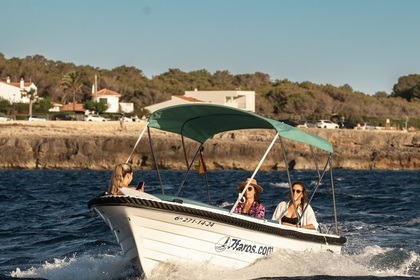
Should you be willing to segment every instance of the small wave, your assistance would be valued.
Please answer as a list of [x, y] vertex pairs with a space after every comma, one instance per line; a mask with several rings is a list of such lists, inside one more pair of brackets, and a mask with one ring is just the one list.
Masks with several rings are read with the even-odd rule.
[[410, 226], [415, 226], [420, 224], [420, 217], [416, 217], [412, 219], [407, 222], [407, 225]]
[[321, 253], [299, 252], [285, 250], [279, 251], [265, 258], [259, 260], [250, 266], [239, 270], [217, 267], [210, 264], [196, 263], [183, 264], [178, 262], [174, 262], [163, 264], [154, 270], [148, 280], [163, 279], [170, 275], [172, 280], [183, 279], [195, 279], [199, 280], [216, 279], [246, 279], [292, 277], [309, 277], [319, 275], [325, 275], [339, 277], [367, 277], [371, 276], [375, 277], [414, 277], [419, 276], [419, 256], [413, 252], [408, 253], [403, 250], [394, 251], [375, 247], [368, 247], [365, 251], [360, 254], [336, 254], [328, 252]]
[[413, 276], [420, 277], [420, 260], [419, 255], [414, 252], [410, 252], [403, 249], [389, 248], [383, 248], [379, 246], [369, 246], [358, 256], [357, 261], [361, 262], [368, 265], [372, 269], [376, 271], [380, 271], [389, 275], [387, 276]]
[[94, 256], [85, 255], [77, 257], [75, 256], [68, 258], [60, 259], [56, 258], [53, 262], [46, 262], [41, 267], [37, 268], [33, 267], [27, 270], [22, 270], [18, 268], [10, 274], [11, 277], [28, 278], [42, 278], [50, 280], [73, 279], [87, 280], [90, 279], [113, 279], [128, 278], [135, 273], [128, 260], [118, 255], [106, 255]]
[[270, 186], [278, 187], [283, 188], [289, 188], [289, 183], [287, 182], [280, 182], [276, 183], [269, 183]]
[[[181, 279], [195, 279], [199, 280], [216, 279], [244, 279], [244, 275], [248, 279], [267, 277], [307, 277], [319, 275], [326, 275], [340, 277], [363, 277], [367, 276], [382, 277], [420, 277], [419, 257], [416, 253], [403, 250], [390, 249], [377, 246], [367, 246], [363, 252], [355, 254], [336, 254], [328, 252], [321, 253], [303, 252], [298, 252], [287, 250], [278, 251], [256, 262], [250, 266], [242, 269], [230, 269], [212, 265], [208, 263], [196, 263], [190, 262], [186, 263], [178, 261], [168, 262], [157, 267], [152, 273], [149, 280], [170, 278], [174, 280]], [[37, 268], [33, 267], [27, 270], [17, 269], [11, 273], [10, 277], [29, 278], [42, 278], [50, 280], [61, 279], [138, 279], [139, 275], [131, 266], [130, 261], [120, 255], [101, 254], [96, 256], [90, 255], [76, 256], [60, 259], [55, 259]], [[296, 266], [303, 263], [306, 265]]]

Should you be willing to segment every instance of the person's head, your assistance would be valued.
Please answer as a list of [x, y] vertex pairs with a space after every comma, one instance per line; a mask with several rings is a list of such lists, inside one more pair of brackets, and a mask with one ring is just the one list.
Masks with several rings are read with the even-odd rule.
[[127, 187], [132, 180], [133, 178], [133, 170], [130, 164], [127, 163], [117, 164], [113, 172], [110, 183], [110, 187], [109, 192], [112, 194], [117, 194], [118, 192], [118, 188], [121, 187]]
[[298, 201], [300, 201], [300, 206], [303, 207], [307, 202], [307, 193], [303, 183], [299, 181], [292, 183], [292, 190], [293, 200], [297, 202]]
[[240, 192], [242, 192], [244, 188], [248, 183], [249, 181], [249, 186], [248, 186], [246, 191], [245, 192], [245, 197], [247, 200], [253, 198], [254, 198], [254, 200], [259, 202], [259, 196], [263, 189], [257, 182], [255, 179], [247, 178], [247, 180], [238, 184], [237, 187]]

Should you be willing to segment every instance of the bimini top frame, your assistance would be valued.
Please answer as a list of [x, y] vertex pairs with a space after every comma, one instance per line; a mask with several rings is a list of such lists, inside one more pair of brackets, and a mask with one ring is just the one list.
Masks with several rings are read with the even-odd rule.
[[[252, 176], [253, 179], [276, 139], [280, 139], [283, 152], [285, 151], [282, 138], [298, 142], [309, 145], [313, 154], [313, 148], [318, 148], [328, 153], [328, 159], [322, 172], [320, 173], [314, 156], [313, 156], [318, 174], [318, 182], [313, 193], [309, 201], [313, 198], [314, 193], [317, 189], [327, 169], [331, 170], [331, 186], [334, 194], [334, 187], [332, 178], [331, 159], [333, 148], [330, 142], [323, 138], [303, 131], [278, 121], [263, 117], [253, 113], [242, 110], [220, 105], [208, 104], [186, 104], [167, 107], [156, 111], [150, 115], [147, 126], [151, 150], [163, 194], [164, 192], [163, 186], [156, 161], [151, 140], [150, 128], [154, 128], [160, 130], [174, 133], [181, 136], [187, 165], [188, 169], [182, 181], [177, 193], [178, 196], [184, 184], [190, 170], [195, 160], [201, 151], [204, 143], [215, 134], [228, 131], [248, 129], [263, 129], [274, 130], [276, 134], [271, 144], [258, 165]], [[200, 144], [192, 160], [189, 164], [185, 151], [184, 137], [194, 140]], [[335, 197], [333, 197], [334, 213], [337, 235], [338, 233], [337, 218], [335, 202]], [[246, 188], [245, 186], [243, 193], [239, 194], [232, 211], [244, 194]], [[291, 181], [289, 171], [286, 167], [288, 175], [290, 190], [291, 192]], [[143, 130], [133, 150], [133, 152], [144, 133]], [[284, 154], [285, 166], [287, 167], [287, 162], [285, 152]], [[131, 159], [131, 155], [127, 161]]]

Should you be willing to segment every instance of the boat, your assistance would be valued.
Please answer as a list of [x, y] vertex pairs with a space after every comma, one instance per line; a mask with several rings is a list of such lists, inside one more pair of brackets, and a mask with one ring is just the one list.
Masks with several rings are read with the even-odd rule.
[[[327, 251], [340, 254], [346, 241], [346, 237], [340, 236], [335, 205], [334, 184], [331, 162], [333, 148], [330, 142], [325, 139], [278, 121], [263, 117], [254, 113], [226, 106], [210, 104], [188, 104], [168, 107], [158, 110], [151, 114], [135, 145], [127, 161], [128, 163], [147, 129], [151, 152], [160, 186], [160, 194], [152, 194], [128, 188], [120, 188], [124, 195], [112, 195], [104, 193], [89, 201], [88, 206], [97, 212], [111, 229], [125, 256], [135, 264], [146, 279], [161, 264], [173, 261], [189, 263], [193, 262], [210, 264], [237, 269], [246, 267], [278, 250], [288, 250], [312, 252], [322, 252]], [[315, 156], [319, 152], [324, 155], [325, 163], [321, 169], [314, 155], [314, 164], [317, 170], [316, 183], [313, 189], [312, 198], [321, 182], [329, 173], [331, 189], [334, 219], [328, 232], [287, 226], [268, 218], [261, 219], [233, 212], [235, 207], [242, 200], [245, 190], [239, 194], [231, 209], [184, 197], [180, 195], [190, 173], [195, 170], [205, 143], [217, 134], [244, 129], [265, 129], [273, 132], [273, 139], [252, 174], [251, 179], [255, 177], [267, 155], [275, 144], [280, 144], [283, 151], [286, 147], [285, 142], [297, 142], [308, 147]], [[154, 150], [153, 130], [158, 130], [179, 135], [184, 151], [187, 143], [197, 143], [197, 152], [190, 153], [192, 160], [187, 159], [188, 152], [184, 152], [185, 169], [173, 194], [166, 194]], [[290, 187], [292, 184], [286, 157], [283, 157]], [[207, 180], [201, 184], [193, 186], [199, 188], [209, 187]], [[207, 171], [205, 176], [211, 176], [211, 172]], [[239, 183], [245, 178], [238, 178]]]

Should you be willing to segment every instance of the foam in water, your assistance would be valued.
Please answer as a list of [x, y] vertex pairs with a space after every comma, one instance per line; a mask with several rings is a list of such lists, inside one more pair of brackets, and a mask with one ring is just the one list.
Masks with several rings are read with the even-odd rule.
[[[163, 265], [154, 271], [151, 279], [161, 279], [166, 276], [170, 275], [172, 279], [245, 279], [249, 279], [265, 277], [300, 277], [320, 275], [343, 276], [413, 276], [420, 274], [419, 267], [419, 255], [412, 253], [401, 252], [393, 257], [391, 249], [384, 249], [377, 247], [368, 247], [364, 253], [360, 255], [335, 254], [327, 252], [323, 253], [297, 252], [282, 250], [260, 260], [248, 267], [238, 270], [229, 269], [200, 264], [190, 264], [181, 268], [181, 266], [175, 263]], [[398, 258], [400, 262], [394, 262]]]
[[273, 186], [281, 188], [287, 188], [285, 189], [289, 188], [289, 183], [287, 182], [280, 182], [276, 183], [269, 183], [270, 186]]
[[13, 272], [11, 274], [12, 277], [43, 278], [51, 280], [72, 279], [86, 280], [91, 279], [115, 279], [123, 277], [124, 278], [129, 275], [134, 273], [129, 261], [119, 255], [109, 255], [91, 256], [85, 255], [83, 256], [60, 259], [56, 259], [51, 263], [47, 262], [39, 268], [32, 268], [23, 271], [18, 268]]
[[[211, 279], [248, 279], [264, 277], [300, 277], [320, 275], [341, 276], [376, 276], [381, 277], [394, 276], [420, 276], [420, 256], [413, 252], [408, 252], [402, 249], [389, 249], [376, 246], [367, 246], [363, 252], [356, 254], [346, 254], [299, 252], [283, 250], [274, 253], [245, 268], [236, 270], [213, 265], [206, 263], [192, 263], [168, 262], [157, 267], [148, 279], [154, 280], [161, 279], [200, 279], [204, 280]], [[85, 255], [76, 257], [61, 259], [56, 259], [51, 263], [47, 262], [40, 267], [22, 271], [18, 268], [10, 275], [14, 277], [46, 278], [50, 280], [61, 279], [138, 279], [128, 260], [118, 255], [110, 255], [90, 256]]]

